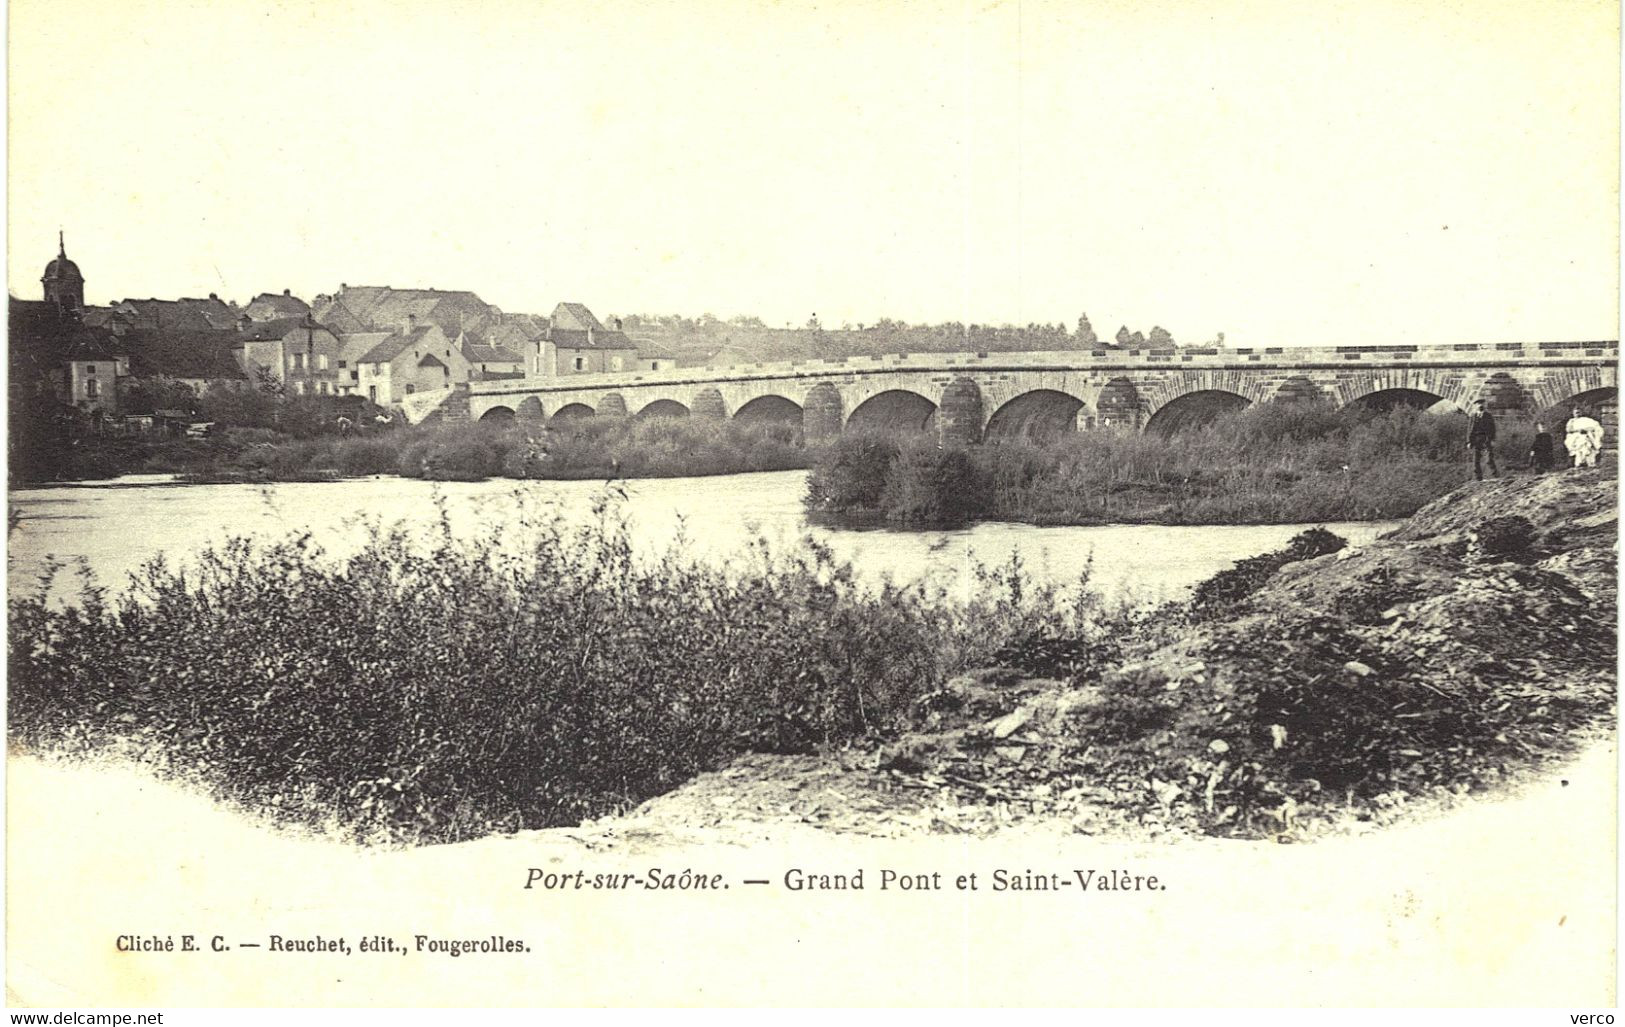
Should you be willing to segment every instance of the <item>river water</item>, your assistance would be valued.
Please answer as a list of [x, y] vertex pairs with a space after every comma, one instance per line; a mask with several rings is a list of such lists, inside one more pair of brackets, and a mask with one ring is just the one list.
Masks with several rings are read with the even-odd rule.
[[[623, 482], [636, 547], [651, 558], [664, 551], [681, 524], [697, 555], [714, 562], [740, 558], [758, 535], [789, 546], [808, 535], [828, 544], [867, 580], [915, 581], [925, 575], [948, 588], [969, 581], [974, 563], [1001, 564], [1017, 553], [1032, 577], [1072, 585], [1092, 558], [1094, 584], [1109, 595], [1149, 600], [1174, 597], [1237, 560], [1279, 547], [1306, 526], [1133, 526], [1057, 527], [988, 523], [957, 530], [909, 531], [839, 529], [809, 524], [800, 505], [807, 473], [791, 471], [714, 477]], [[146, 561], [161, 553], [173, 564], [238, 534], [268, 539], [308, 530], [329, 552], [342, 553], [365, 537], [364, 516], [426, 527], [435, 521], [440, 498], [457, 536], [486, 532], [515, 519], [521, 507], [555, 507], [566, 521], [585, 522], [606, 483], [497, 480], [477, 483], [433, 483], [392, 476], [332, 482], [259, 485], [181, 485], [147, 476], [11, 491], [8, 505], [22, 517], [8, 548], [9, 589], [30, 590], [49, 559], [84, 560], [101, 584], [117, 589]], [[1366, 541], [1393, 525], [1387, 522], [1326, 525], [1354, 543]], [[55, 593], [65, 596], [73, 582], [61, 581]]]

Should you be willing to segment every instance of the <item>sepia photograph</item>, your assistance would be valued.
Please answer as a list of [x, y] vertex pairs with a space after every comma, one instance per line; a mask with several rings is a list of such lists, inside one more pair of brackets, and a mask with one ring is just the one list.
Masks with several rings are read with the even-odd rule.
[[489, 0], [12, 0], [8, 13], [6, 1002], [9, 1009], [160, 1011], [651, 1006], [1536, 1007], [1592, 1015], [1617, 1004], [1620, 5], [1590, 0], [825, 0]]

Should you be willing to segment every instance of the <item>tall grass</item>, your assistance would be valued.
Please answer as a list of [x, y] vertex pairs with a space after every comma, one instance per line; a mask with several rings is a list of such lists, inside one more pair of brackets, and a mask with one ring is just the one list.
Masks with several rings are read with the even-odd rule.
[[[904, 524], [994, 518], [1044, 524], [1123, 522], [1190, 523], [1288, 523], [1404, 517], [1471, 476], [1464, 414], [1433, 415], [1404, 408], [1381, 414], [1315, 404], [1266, 404], [1225, 415], [1203, 429], [1166, 436], [1125, 430], [1090, 430], [1040, 444], [1025, 440], [997, 441], [963, 451], [935, 449], [928, 441], [878, 443], [869, 435], [842, 439], [823, 454], [809, 479], [809, 508], [856, 517], [880, 516]], [[1532, 437], [1528, 426], [1504, 423], [1497, 448], [1504, 471], [1525, 457]]]
[[797, 752], [889, 731], [901, 724], [912, 702], [953, 673], [1036, 637], [1118, 638], [1112, 619], [1084, 584], [1066, 592], [1031, 585], [1016, 566], [981, 571], [975, 588], [953, 597], [925, 585], [866, 587], [826, 549], [811, 543], [787, 552], [761, 544], [745, 562], [723, 567], [692, 560], [680, 539], [661, 560], [635, 559], [619, 504], [606, 495], [589, 526], [568, 528], [545, 509], [530, 508], [508, 533], [465, 541], [454, 539], [445, 517], [430, 536], [377, 527], [364, 549], [343, 559], [327, 556], [306, 536], [268, 545], [240, 539], [206, 553], [190, 574], [154, 562], [117, 598], [87, 582], [76, 606], [47, 603], [47, 590], [9, 601], [9, 734], [14, 744], [51, 750], [131, 752], [245, 805], [311, 825], [338, 822], [359, 838], [446, 842], [496, 831], [576, 823], [656, 795], [742, 751]]

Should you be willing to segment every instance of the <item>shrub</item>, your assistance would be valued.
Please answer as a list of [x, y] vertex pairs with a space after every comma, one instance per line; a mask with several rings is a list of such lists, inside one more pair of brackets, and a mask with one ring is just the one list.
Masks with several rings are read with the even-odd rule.
[[1317, 527], [1298, 534], [1284, 548], [1239, 561], [1233, 568], [1223, 571], [1200, 583], [1194, 591], [1190, 605], [1193, 613], [1209, 616], [1226, 609], [1254, 594], [1282, 567], [1290, 563], [1338, 552], [1347, 546], [1346, 540], [1326, 529]]
[[816, 543], [785, 553], [764, 545], [751, 562], [726, 568], [697, 563], [679, 549], [649, 562], [635, 559], [619, 507], [605, 500], [592, 527], [569, 529], [534, 511], [515, 534], [454, 543], [446, 520], [430, 538], [384, 530], [346, 559], [328, 558], [305, 536], [267, 545], [239, 539], [206, 554], [185, 576], [154, 562], [116, 602], [88, 586], [76, 607], [52, 606], [42, 592], [9, 603], [10, 734], [14, 744], [74, 751], [132, 751], [248, 806], [312, 825], [338, 819], [356, 836], [446, 842], [500, 830], [570, 824], [642, 801], [744, 750], [795, 752], [895, 729], [915, 699], [961, 668], [981, 664], [1013, 639], [1110, 631], [1076, 612], [1098, 607], [995, 573], [975, 596], [953, 599], [923, 586], [866, 588]]
[[903, 524], [955, 526], [987, 515], [992, 510], [989, 477], [965, 450], [960, 448], [939, 449], [930, 439], [914, 439], [904, 443], [890, 469], [880, 500], [887, 521]]
[[814, 467], [808, 481], [807, 503], [817, 510], [836, 513], [872, 512], [880, 510], [891, 468], [899, 453], [899, 442], [888, 435], [874, 432], [854, 432], [842, 436], [824, 452]]
[[1470, 540], [1474, 551], [1481, 556], [1494, 559], [1516, 558], [1526, 553], [1534, 542], [1535, 528], [1526, 517], [1511, 515], [1487, 519], [1478, 524], [1470, 533]]

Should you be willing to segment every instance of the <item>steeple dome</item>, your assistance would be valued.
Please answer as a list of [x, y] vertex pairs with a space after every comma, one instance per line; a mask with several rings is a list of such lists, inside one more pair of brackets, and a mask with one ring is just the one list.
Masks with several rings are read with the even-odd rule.
[[57, 257], [48, 264], [41, 279], [45, 300], [70, 309], [81, 309], [84, 303], [84, 278], [77, 265], [66, 256], [63, 235], [59, 230], [59, 252]]

